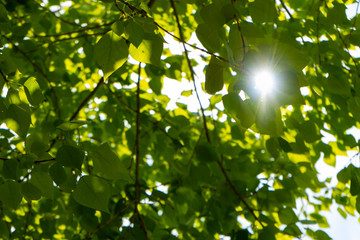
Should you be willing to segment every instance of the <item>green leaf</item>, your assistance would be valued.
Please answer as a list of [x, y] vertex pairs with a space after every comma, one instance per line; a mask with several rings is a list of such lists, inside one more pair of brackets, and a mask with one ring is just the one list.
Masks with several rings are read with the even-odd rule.
[[28, 201], [35, 200], [39, 200], [41, 197], [41, 191], [37, 187], [32, 184], [28, 182], [26, 182], [21, 184], [21, 192], [26, 200]]
[[205, 86], [205, 90], [210, 94], [214, 94], [219, 91], [222, 90], [224, 83], [224, 69], [223, 65], [221, 65], [215, 57], [211, 57], [211, 59], [206, 69]]
[[357, 196], [356, 199], [356, 209], [359, 214], [360, 212], [360, 196]]
[[54, 181], [60, 188], [62, 191], [67, 192], [72, 192], [76, 185], [76, 179], [77, 177], [70, 168], [64, 167], [59, 164], [54, 164], [49, 168], [49, 173], [51, 177]]
[[136, 60], [140, 62], [152, 64], [156, 65], [160, 65], [160, 60], [163, 49], [163, 38], [156, 34], [144, 33], [144, 36], [140, 44], [137, 46], [133, 44], [130, 44], [129, 51], [131, 56]]
[[129, 53], [128, 47], [124, 39], [115, 34], [113, 31], [110, 31], [101, 38], [95, 46], [95, 60], [100, 66], [103, 72], [105, 80], [114, 72], [124, 64], [127, 60]]
[[16, 182], [12, 181], [6, 181], [0, 185], [0, 201], [5, 205], [13, 209], [17, 209], [17, 208], [20, 203], [22, 199], [22, 196], [20, 192], [20, 184]]
[[312, 143], [321, 139], [321, 134], [320, 136], [319, 130], [317, 126], [313, 121], [307, 120], [302, 123], [300, 127], [300, 132], [302, 135], [305, 141], [309, 143]]
[[125, 29], [124, 22], [123, 20], [119, 20], [117, 21], [113, 24], [112, 24], [111, 28], [113, 32], [115, 32], [120, 38], [123, 33], [124, 33]]
[[65, 182], [66, 180], [66, 174], [63, 166], [59, 164], [55, 163], [49, 169], [49, 173], [54, 182], [58, 185], [59, 185]]
[[223, 96], [223, 102], [225, 109], [229, 112], [231, 116], [237, 120], [241, 125], [242, 127], [247, 128], [251, 127], [255, 121], [255, 115], [249, 101], [247, 100], [243, 101], [237, 93], [233, 92]]
[[47, 134], [39, 132], [36, 132], [26, 137], [25, 145], [27, 149], [30, 153], [39, 154], [45, 152], [49, 147], [49, 138]]
[[10, 232], [8, 228], [8, 224], [7, 222], [2, 220], [1, 218], [0, 220], [0, 237], [2, 237], [4, 239], [9, 239], [9, 232]]
[[345, 167], [345, 168], [338, 172], [337, 177], [338, 181], [339, 181], [346, 184], [350, 179], [351, 177], [351, 169], [347, 167]]
[[110, 196], [110, 187], [107, 181], [98, 177], [92, 176], [82, 176], [79, 181], [73, 193], [74, 200], [80, 204], [90, 208], [103, 211], [109, 213], [108, 204]]
[[128, 181], [132, 180], [129, 172], [127, 168], [124, 164], [115, 153], [111, 150], [110, 146], [106, 143], [104, 143], [96, 148], [91, 154], [94, 164], [94, 172], [105, 178], [110, 179], [119, 179]]
[[61, 165], [64, 166], [74, 168], [81, 170], [82, 163], [84, 158], [85, 154], [82, 150], [74, 146], [68, 145], [63, 145], [58, 151], [56, 155], [56, 162]]
[[2, 171], [4, 177], [9, 179], [18, 180], [19, 176], [19, 163], [17, 159], [8, 159], [10, 160], [6, 160], [3, 164]]
[[128, 39], [135, 47], [139, 47], [143, 39], [144, 35], [144, 31], [142, 26], [135, 21], [131, 19], [129, 19], [128, 23], [125, 30], [126, 30], [126, 34], [128, 35]]
[[261, 134], [267, 134], [273, 136], [278, 136], [282, 135], [283, 131], [283, 125], [281, 119], [281, 114], [279, 109], [275, 108], [275, 109], [270, 106], [267, 106], [263, 105], [258, 109], [256, 117], [256, 124], [257, 128]]
[[69, 131], [79, 128], [79, 127], [88, 123], [88, 121], [77, 120], [74, 120], [65, 122], [62, 123], [58, 126], [56, 127], [64, 131]]
[[292, 223], [296, 223], [298, 221], [298, 217], [295, 214], [291, 208], [284, 208], [280, 210], [278, 214], [280, 219], [281, 223], [288, 225]]
[[196, 34], [199, 41], [203, 44], [205, 48], [212, 52], [216, 52], [220, 51], [221, 44], [220, 31], [218, 26], [204, 23], [200, 23], [202, 24], [199, 24], [196, 30]]
[[25, 92], [29, 101], [33, 106], [37, 106], [42, 102], [44, 98], [40, 87], [37, 81], [34, 77], [30, 77], [24, 84], [25, 88]]
[[17, 133], [20, 137], [25, 138], [29, 128], [31, 121], [30, 114], [17, 105], [13, 104], [11, 104], [8, 108], [7, 112], [6, 113], [7, 118], [5, 120], [7, 127]]
[[218, 158], [217, 153], [212, 145], [208, 143], [201, 143], [203, 144], [199, 144], [196, 149], [196, 155], [199, 160], [204, 163], [208, 163], [213, 162], [218, 160]]
[[291, 152], [292, 150], [292, 149], [289, 143], [284, 139], [280, 137], [278, 137], [278, 141], [279, 145], [284, 152]]
[[321, 230], [317, 230], [315, 233], [313, 238], [315, 239], [313, 240], [332, 240], [325, 232]]
[[249, 9], [252, 20], [255, 23], [273, 22], [277, 16], [277, 12], [275, 7], [275, 3], [273, 1], [263, 0], [254, 0], [256, 1], [250, 3], [249, 5]]
[[55, 189], [53, 185], [53, 182], [49, 174], [48, 169], [48, 165], [42, 165], [44, 166], [38, 165], [40, 166], [35, 166], [31, 174], [31, 178], [29, 182], [35, 186], [41, 191], [41, 195], [47, 198], [52, 199], [54, 198], [54, 191]]

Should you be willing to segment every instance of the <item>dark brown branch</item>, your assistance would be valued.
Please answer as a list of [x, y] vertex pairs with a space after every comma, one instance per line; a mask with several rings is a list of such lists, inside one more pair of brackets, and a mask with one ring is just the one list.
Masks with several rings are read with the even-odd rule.
[[114, 3], [117, 9], [125, 16], [126, 14], [124, 10], [120, 8], [117, 2], [117, 0], [114, 0]]
[[[189, 46], [194, 49], [201, 51], [222, 61], [228, 63], [232, 66], [237, 68], [241, 68], [241, 66], [240, 66], [235, 63], [230, 63], [230, 61], [224, 58], [206, 50], [190, 44], [179, 37], [176, 36], [172, 33], [167, 30], [156, 22], [154, 20], [154, 23], [155, 25], [166, 33], [168, 34], [178, 41]], [[144, 17], [149, 17], [145, 11], [143, 10], [141, 10], [132, 5], [128, 3], [123, 0], [118, 0], [130, 8], [130, 10], [131, 10], [143, 16]]]
[[136, 106], [137, 104], [136, 113], [136, 131], [135, 146], [136, 148], [135, 155], [135, 204], [134, 215], [137, 215], [139, 219], [140, 223], [140, 225], [144, 233], [147, 240], [149, 239], [148, 234], [145, 223], [144, 222], [141, 215], [138, 210], [138, 205], [140, 201], [140, 179], [139, 181], [140, 175], [140, 127], [141, 123], [140, 118], [140, 109], [141, 105], [140, 103], [141, 71], [141, 61], [139, 64], [138, 76], [138, 80], [136, 96]]
[[103, 35], [107, 33], [109, 31], [105, 31], [105, 32], [94, 33], [90, 34], [85, 34], [79, 35], [72, 37], [63, 38], [54, 40], [55, 41], [47, 42], [43, 42], [42, 45], [45, 44], [54, 44], [58, 42], [70, 40], [82, 38], [86, 37], [91, 36]]
[[11, 159], [0, 157], [0, 160], [6, 161]]
[[204, 109], [201, 102], [197, 89], [195, 82], [195, 76], [191, 61], [188, 55], [188, 52], [186, 48], [183, 34], [181, 26], [180, 21], [176, 8], [174, 1], [175, 0], [170, 0], [171, 5], [173, 9], [176, 20], [177, 25], [178, 27], [180, 38], [181, 39], [183, 44], [184, 52], [187, 62], [190, 72], [196, 95], [197, 98], [200, 106], [200, 108], [202, 115], [205, 132], [208, 142], [210, 143], [211, 141], [208, 128], [207, 125], [206, 117], [204, 113]]
[[285, 10], [291, 19], [293, 19], [293, 16], [292, 15], [283, 1], [284, 0], [279, 0], [282, 6]]
[[56, 34], [40, 35], [33, 35], [37, 38], [42, 38], [59, 37], [69, 35], [70, 35], [83, 32], [100, 28], [112, 25], [114, 23], [119, 20], [113, 20], [113, 21], [99, 25], [89, 27], [85, 27], [81, 29], [74, 31], [63, 33]]
[[51, 11], [49, 8], [42, 6], [41, 6], [40, 2], [39, 2], [35, 0], [35, 1], [39, 6], [40, 4], [40, 7], [44, 9], [56, 18], [61, 21], [69, 25], [73, 26], [80, 27], [81, 25], [74, 22], [71, 22], [67, 20], [62, 18], [62, 17], [56, 15], [55, 12]]
[[234, 192], [240, 200], [253, 216], [254, 217], [256, 221], [258, 221], [261, 226], [264, 227], [263, 223], [262, 223], [256, 215], [254, 211], [251, 207], [246, 201], [245, 199], [237, 189], [236, 187], [229, 177], [221, 161], [219, 159], [217, 162], [226, 180], [230, 186], [233, 190]]
[[55, 158], [50, 158], [52, 159], [38, 160], [33, 163], [38, 164], [49, 162], [55, 161], [57, 159]]
[[27, 214], [26, 219], [24, 230], [23, 236], [26, 236], [26, 234], [29, 224], [31, 212], [32, 208], [31, 201], [28, 201], [28, 210]]
[[97, 228], [88, 234], [84, 239], [85, 240], [87, 240], [91, 238], [95, 233], [99, 231], [103, 228], [108, 225], [112, 222], [118, 217], [127, 209], [132, 205], [133, 205], [135, 201], [131, 201], [130, 203], [125, 206], [125, 207], [115, 214], [109, 219]]
[[73, 114], [69, 120], [70, 121], [74, 120], [77, 116], [82, 108], [87, 104], [94, 95], [99, 88], [104, 82], [104, 81], [103, 77], [102, 77], [95, 88], [90, 93], [81, 103]]
[[6, 84], [7, 82], [8, 84], [8, 81], [5, 75], [0, 68], [0, 73]]
[[136, 208], [139, 201], [139, 197], [140, 199], [139, 192], [139, 176], [140, 156], [140, 123], [141, 125], [140, 118], [140, 85], [141, 79], [141, 63], [139, 63], [138, 80], [136, 96], [136, 103], [137, 107], [136, 112], [136, 132], [135, 145], [136, 149], [135, 154], [135, 162], [136, 160], [135, 166], [136, 164], [135, 173], [135, 202]]

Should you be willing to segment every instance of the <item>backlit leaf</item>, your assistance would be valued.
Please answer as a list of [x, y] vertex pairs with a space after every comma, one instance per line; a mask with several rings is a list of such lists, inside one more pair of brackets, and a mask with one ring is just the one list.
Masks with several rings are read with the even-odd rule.
[[30, 114], [17, 105], [13, 104], [11, 104], [8, 108], [6, 115], [7, 117], [5, 121], [8, 128], [9, 128], [15, 132], [21, 137], [25, 137], [28, 131], [31, 121]]
[[128, 47], [124, 39], [115, 34], [113, 31], [110, 31], [101, 38], [98, 42], [95, 47], [95, 58], [97, 62], [100, 66], [103, 72], [105, 80], [115, 71], [123, 65], [126, 61], [128, 57], [129, 52]]
[[160, 58], [162, 53], [163, 47], [163, 38], [156, 34], [153, 34], [145, 33], [143, 38], [140, 44], [137, 46], [133, 44], [130, 44], [129, 51], [131, 56], [136, 60], [140, 62], [153, 64], [156, 65], [160, 65]]

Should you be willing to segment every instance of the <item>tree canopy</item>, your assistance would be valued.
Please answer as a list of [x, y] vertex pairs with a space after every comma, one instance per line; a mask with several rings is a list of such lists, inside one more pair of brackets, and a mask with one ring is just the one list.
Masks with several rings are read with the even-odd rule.
[[[315, 230], [311, 226], [328, 227], [327, 219], [321, 214], [335, 204], [342, 217], [360, 212], [360, 171], [355, 158], [349, 157], [345, 168], [338, 172], [335, 186], [329, 182], [333, 179], [319, 180], [315, 165], [321, 157], [330, 166], [335, 167], [337, 155], [344, 155], [349, 150], [358, 151], [359, 144], [349, 130], [360, 125], [360, 72], [358, 59], [350, 53], [360, 45], [359, 23], [356, 16], [347, 17], [346, 8], [356, 0], [132, 0], [72, 1], [50, 0], [0, 0], [0, 125], [0, 239], [220, 239], [226, 236], [232, 239], [258, 239], [263, 240], [300, 238], [306, 235], [315, 240], [331, 239], [323, 230]], [[181, 93], [181, 99], [196, 99], [197, 112], [189, 110], [189, 105], [177, 100], [175, 108], [168, 108], [170, 98], [163, 93], [163, 84], [175, 80], [193, 85]], [[274, 89], [266, 93], [258, 91], [254, 75], [266, 68], [274, 73]], [[173, 54], [169, 48], [168, 40], [177, 41], [182, 54]], [[324, 134], [333, 136], [337, 141], [323, 142]]]

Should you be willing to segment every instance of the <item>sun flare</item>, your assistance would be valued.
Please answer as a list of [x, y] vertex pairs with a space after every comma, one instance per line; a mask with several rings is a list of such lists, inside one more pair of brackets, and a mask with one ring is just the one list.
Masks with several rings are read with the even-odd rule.
[[266, 69], [267, 70], [262, 70], [256, 73], [254, 77], [255, 83], [255, 89], [256, 89], [262, 93], [260, 94], [264, 94], [264, 95], [268, 94], [273, 90], [274, 86], [274, 75], [271, 71]]

